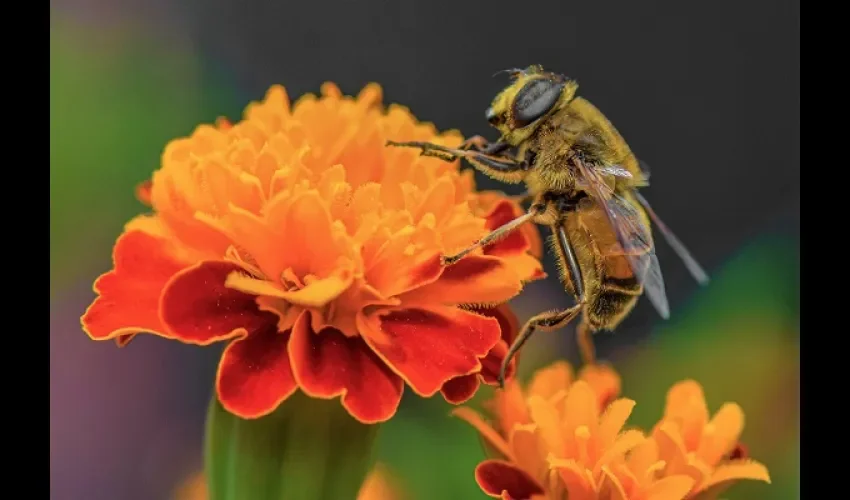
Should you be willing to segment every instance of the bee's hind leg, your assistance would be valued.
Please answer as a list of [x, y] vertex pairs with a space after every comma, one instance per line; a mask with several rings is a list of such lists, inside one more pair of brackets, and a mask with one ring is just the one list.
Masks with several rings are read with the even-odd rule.
[[501, 365], [498, 382], [501, 388], [504, 388], [505, 378], [507, 369], [511, 361], [524, 344], [537, 330], [550, 331], [563, 327], [575, 318], [581, 311], [584, 305], [582, 302], [564, 310], [558, 310], [541, 313], [529, 319], [523, 327], [520, 333], [510, 347]]

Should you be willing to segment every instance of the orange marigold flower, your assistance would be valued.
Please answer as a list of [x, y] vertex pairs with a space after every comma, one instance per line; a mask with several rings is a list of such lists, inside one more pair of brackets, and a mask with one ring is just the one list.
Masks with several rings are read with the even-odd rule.
[[749, 479], [770, 482], [769, 472], [765, 466], [746, 457], [746, 449], [738, 442], [744, 426], [744, 413], [740, 406], [734, 403], [726, 403], [710, 418], [702, 387], [697, 381], [687, 380], [674, 385], [668, 393], [664, 415], [653, 431], [654, 443], [648, 445], [644, 451], [646, 460], [662, 460], [666, 465], [661, 471], [664, 475], [687, 474], [695, 481], [688, 498], [715, 498], [737, 481]]
[[439, 256], [460, 250], [523, 210], [515, 203], [492, 193], [475, 193], [471, 172], [460, 172], [458, 164], [425, 157], [405, 148], [385, 148], [386, 141], [429, 141], [457, 147], [462, 138], [454, 132], [439, 135], [432, 124], [419, 123], [403, 106], [382, 107], [380, 86], [367, 85], [356, 98], [343, 96], [335, 85], [326, 83], [320, 96], [306, 95], [291, 106], [283, 86], [272, 86], [264, 101], [249, 105], [241, 122], [199, 126], [191, 136], [172, 141], [163, 152], [161, 168], [136, 193], [155, 212], [130, 221], [114, 247], [114, 268], [94, 282], [98, 296], [81, 319], [84, 329], [93, 340], [117, 339], [121, 345], [142, 331], [200, 346], [228, 340], [217, 374], [217, 394], [225, 408], [244, 419], [268, 414], [298, 389], [315, 398], [341, 397], [342, 405], [358, 420], [369, 423], [387, 420], [397, 411], [405, 381], [415, 393], [428, 397], [441, 390], [447, 400], [457, 403], [470, 399], [482, 380], [493, 383], [517, 322], [503, 303], [520, 292], [524, 282], [545, 276], [536, 256], [540, 246], [531, 228], [489, 246], [444, 269]]
[[509, 381], [505, 389], [490, 405], [494, 418], [494, 427], [469, 408], [459, 408], [453, 413], [474, 426], [481, 434], [486, 444], [499, 458], [485, 460], [476, 467], [475, 476], [483, 491], [492, 497], [515, 500], [524, 499], [574, 500], [597, 499], [633, 499], [680, 500], [693, 484], [693, 480], [686, 475], [671, 476], [657, 482], [650, 471], [658, 465], [629, 460], [627, 453], [648, 440], [641, 431], [623, 429], [635, 403], [625, 398], [616, 399], [620, 388], [620, 377], [610, 368], [603, 366], [586, 366], [575, 382], [570, 364], [558, 362], [537, 372], [525, 392], [516, 381]]

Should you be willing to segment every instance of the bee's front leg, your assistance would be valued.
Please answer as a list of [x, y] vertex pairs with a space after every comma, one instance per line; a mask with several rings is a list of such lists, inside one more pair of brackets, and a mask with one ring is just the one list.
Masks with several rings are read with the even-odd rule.
[[492, 143], [482, 136], [477, 135], [469, 138], [460, 145], [458, 149], [467, 150], [473, 150], [488, 155], [500, 155], [505, 153], [511, 146], [506, 143], [498, 141]]

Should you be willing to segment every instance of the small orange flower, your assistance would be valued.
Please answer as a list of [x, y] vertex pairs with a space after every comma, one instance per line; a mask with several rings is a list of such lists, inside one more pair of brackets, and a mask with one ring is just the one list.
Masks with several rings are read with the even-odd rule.
[[711, 419], [701, 385], [693, 380], [687, 380], [674, 385], [668, 393], [664, 416], [653, 431], [655, 445], [644, 451], [649, 459], [663, 460], [666, 465], [661, 472], [666, 475], [686, 474], [696, 480], [688, 498], [713, 499], [737, 481], [749, 479], [770, 482], [768, 470], [763, 464], [746, 458], [745, 448], [738, 442], [744, 426], [744, 413], [736, 403], [725, 403]]
[[[404, 498], [390, 471], [384, 465], [379, 463], [372, 469], [361, 487], [356, 500], [400, 500]], [[174, 500], [208, 500], [209, 496], [205, 477], [203, 472], [198, 472], [187, 479], [179, 486], [174, 495]]]
[[[678, 500], [692, 486], [693, 480], [686, 476], [675, 476], [657, 482], [644, 470], [637, 470], [643, 464], [627, 462], [627, 453], [647, 440], [641, 431], [623, 429], [635, 402], [625, 398], [615, 399], [620, 390], [620, 378], [612, 369], [602, 366], [588, 366], [582, 370], [578, 380], [574, 381], [571, 367], [566, 362], [558, 362], [537, 372], [525, 394], [516, 381], [511, 381], [490, 405], [495, 418], [494, 427], [487, 424], [481, 416], [467, 408], [459, 408], [453, 413], [474, 426], [481, 434], [489, 448], [501, 458], [486, 460], [479, 464], [475, 472], [476, 478], [483, 491], [492, 497], [517, 500], [522, 499], [578, 500], [589, 499], [653, 499]], [[641, 481], [633, 480], [630, 466], [640, 475]]]
[[305, 95], [292, 106], [282, 86], [271, 87], [264, 101], [249, 105], [241, 122], [199, 126], [190, 137], [174, 140], [165, 149], [160, 170], [137, 193], [155, 212], [130, 221], [114, 247], [114, 268], [94, 283], [98, 296], [81, 320], [86, 333], [95, 340], [116, 339], [122, 345], [142, 331], [196, 345], [228, 340], [217, 374], [217, 394], [225, 409], [247, 419], [268, 414], [298, 389], [317, 399], [340, 397], [344, 407], [358, 420], [368, 423], [388, 420], [397, 410], [405, 381], [415, 393], [427, 397], [439, 391], [454, 404], [470, 399], [482, 381], [494, 384], [499, 365], [516, 330], [516, 319], [503, 303], [517, 294], [525, 282], [545, 276], [538, 260], [540, 245], [532, 226], [470, 255], [452, 267], [442, 268], [439, 256], [459, 251], [523, 210], [515, 203], [493, 193], [475, 193], [471, 172], [459, 172], [459, 164], [423, 157], [410, 149], [385, 147], [386, 141], [429, 141], [456, 147], [462, 140], [456, 132], [438, 135], [433, 125], [418, 123], [405, 107], [382, 107], [380, 86], [369, 85], [355, 98], [345, 96], [329, 82], [322, 87], [322, 96]]

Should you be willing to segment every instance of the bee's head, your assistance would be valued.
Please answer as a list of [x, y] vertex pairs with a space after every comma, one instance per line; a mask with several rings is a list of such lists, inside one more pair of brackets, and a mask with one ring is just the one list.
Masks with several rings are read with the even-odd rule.
[[501, 141], [516, 145], [527, 139], [533, 133], [544, 118], [569, 103], [573, 98], [577, 89], [577, 83], [565, 76], [544, 71], [540, 65], [533, 65], [523, 70], [519, 69], [506, 70], [511, 74], [512, 82], [496, 96], [486, 113], [486, 117], [490, 124], [502, 133]]

